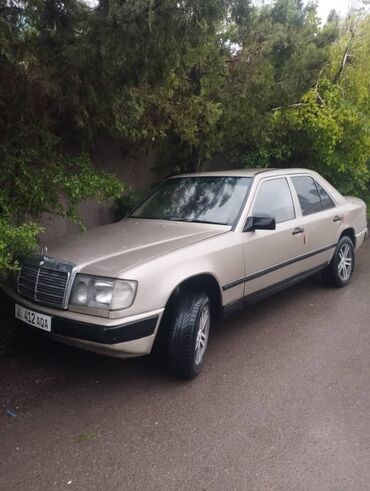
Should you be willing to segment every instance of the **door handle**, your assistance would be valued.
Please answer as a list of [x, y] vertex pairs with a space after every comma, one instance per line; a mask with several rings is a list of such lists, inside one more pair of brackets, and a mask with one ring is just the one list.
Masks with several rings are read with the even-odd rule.
[[304, 232], [304, 228], [302, 227], [297, 227], [292, 231], [292, 235], [295, 235], [300, 234]]
[[338, 222], [342, 222], [344, 218], [343, 215], [336, 215], [333, 220], [333, 222], [338, 223]]

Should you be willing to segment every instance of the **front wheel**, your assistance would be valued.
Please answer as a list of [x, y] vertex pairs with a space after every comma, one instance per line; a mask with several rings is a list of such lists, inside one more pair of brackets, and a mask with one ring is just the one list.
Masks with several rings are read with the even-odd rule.
[[355, 259], [355, 254], [353, 242], [351, 240], [348, 236], [343, 236], [338, 243], [333, 257], [329, 265], [323, 272], [323, 279], [332, 286], [340, 288], [346, 286], [349, 282], [354, 271]]
[[167, 358], [170, 371], [177, 377], [186, 378], [193, 378], [200, 373], [203, 365], [208, 342], [211, 319], [210, 301], [208, 295], [202, 292], [189, 292], [182, 295], [177, 301], [173, 307], [170, 323], [169, 333], [168, 352]]

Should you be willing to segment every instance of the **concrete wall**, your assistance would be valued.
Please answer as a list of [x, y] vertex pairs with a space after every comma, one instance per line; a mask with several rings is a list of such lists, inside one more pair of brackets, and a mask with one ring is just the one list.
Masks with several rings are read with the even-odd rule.
[[[151, 170], [154, 164], [155, 152], [151, 151], [138, 158], [134, 158], [128, 159], [124, 157], [120, 149], [119, 145], [108, 140], [101, 140], [97, 145], [94, 153], [92, 157], [93, 162], [98, 168], [107, 170], [113, 173], [125, 183], [138, 189], [149, 189], [151, 185], [155, 180], [155, 176]], [[80, 205], [79, 211], [85, 225], [88, 228], [112, 222], [112, 217], [110, 211], [111, 203], [99, 204], [91, 200], [88, 200]], [[41, 235], [41, 242], [45, 243], [51, 240], [76, 232], [80, 230], [79, 226], [71, 224], [68, 220], [45, 213], [41, 219], [41, 225], [45, 228], [45, 232]]]

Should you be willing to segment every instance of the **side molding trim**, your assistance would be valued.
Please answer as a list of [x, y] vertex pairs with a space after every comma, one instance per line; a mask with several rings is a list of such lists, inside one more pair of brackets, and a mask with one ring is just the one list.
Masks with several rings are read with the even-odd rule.
[[235, 313], [242, 311], [245, 307], [253, 304], [265, 298], [270, 296], [306, 279], [324, 269], [327, 265], [327, 262], [321, 265], [296, 275], [261, 290], [255, 292], [230, 303], [225, 305], [223, 308], [223, 319], [227, 318]]
[[225, 291], [229, 289], [252, 280], [273, 272], [287, 266], [316, 255], [331, 249], [335, 248], [337, 244], [335, 243], [316, 250], [291, 259], [278, 264], [257, 272], [238, 279], [232, 281], [222, 286], [222, 290]]

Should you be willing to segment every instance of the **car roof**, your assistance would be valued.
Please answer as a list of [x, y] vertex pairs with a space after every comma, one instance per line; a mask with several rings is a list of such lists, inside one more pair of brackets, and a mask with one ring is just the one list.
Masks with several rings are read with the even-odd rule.
[[267, 168], [260, 168], [256, 169], [241, 169], [235, 170], [215, 171], [183, 174], [175, 176], [172, 178], [181, 177], [194, 177], [198, 176], [200, 177], [207, 176], [212, 177], [212, 176], [235, 177], [247, 177], [252, 178], [256, 176], [267, 177], [272, 176], [270, 177], [303, 174], [308, 174], [316, 180], [322, 185], [324, 185], [325, 190], [329, 192], [332, 197], [334, 197], [335, 201], [339, 204], [344, 202], [344, 197], [327, 181], [315, 171], [303, 168], [287, 168], [283, 169]]
[[259, 174], [270, 175], [276, 176], [277, 175], [282, 175], [302, 173], [313, 173], [310, 169], [296, 168], [277, 169], [271, 168], [257, 168], [255, 169], [242, 169], [219, 171], [212, 171], [192, 173], [182, 174], [174, 176], [172, 178], [181, 177], [210, 177], [214, 176], [235, 177], [253, 177]]

